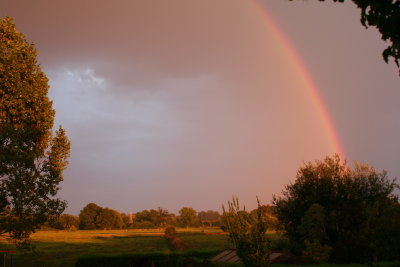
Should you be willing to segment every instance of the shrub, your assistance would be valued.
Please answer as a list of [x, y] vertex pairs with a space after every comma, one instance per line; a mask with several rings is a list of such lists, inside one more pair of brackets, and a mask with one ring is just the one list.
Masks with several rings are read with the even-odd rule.
[[237, 254], [245, 266], [265, 266], [269, 263], [270, 249], [270, 241], [266, 234], [268, 222], [263, 219], [261, 206], [258, 200], [258, 208], [255, 216], [252, 216], [244, 210], [240, 210], [239, 203], [237, 198], [233, 198], [233, 202], [228, 202], [228, 210], [227, 212], [223, 206], [223, 219], [224, 229], [229, 232], [229, 236], [236, 249]]
[[177, 234], [176, 230], [173, 226], [169, 226], [165, 229], [164, 233], [167, 238], [171, 236], [175, 236]]
[[312, 242], [319, 241], [319, 244], [332, 247], [331, 260], [338, 263], [372, 262], [378, 260], [393, 260], [400, 259], [400, 246], [398, 241], [400, 237], [400, 205], [394, 191], [400, 186], [395, 181], [388, 178], [385, 171], [377, 173], [372, 166], [356, 164], [353, 170], [336, 155], [314, 163], [309, 162], [299, 169], [294, 183], [286, 186], [280, 197], [274, 197], [275, 211], [294, 249], [294, 253], [300, 254], [304, 250], [310, 250], [312, 247], [306, 248], [303, 240], [308, 240]]
[[133, 266], [161, 266], [165, 267], [202, 266], [212, 266], [207, 263], [207, 259], [219, 252], [217, 251], [190, 251], [186, 252], [182, 252], [160, 253], [161, 252], [147, 253], [124, 254], [118, 255], [87, 255], [79, 257], [75, 267], [94, 267]]
[[310, 263], [315, 263], [317, 264], [324, 263], [328, 262], [332, 248], [330, 246], [326, 245], [322, 245], [319, 241], [311, 242], [305, 239], [304, 244], [305, 244], [305, 248], [303, 251], [302, 256], [304, 260]]

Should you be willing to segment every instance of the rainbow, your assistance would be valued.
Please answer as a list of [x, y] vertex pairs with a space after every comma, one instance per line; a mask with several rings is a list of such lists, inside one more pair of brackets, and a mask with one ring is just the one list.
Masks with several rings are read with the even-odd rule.
[[294, 48], [288, 40], [283, 31], [279, 28], [277, 24], [268, 13], [265, 7], [260, 5], [259, 0], [252, 0], [251, 2], [253, 3], [255, 8], [260, 15], [266, 22], [267, 25], [271, 30], [278, 41], [282, 46], [284, 50], [287, 54], [296, 71], [299, 73], [301, 79], [304, 83], [307, 88], [313, 103], [318, 112], [319, 117], [327, 136], [333, 151], [340, 156], [341, 159], [345, 159], [344, 151], [341, 145], [334, 125], [330, 117], [327, 109], [318, 91], [318, 90], [305, 66], [300, 57]]

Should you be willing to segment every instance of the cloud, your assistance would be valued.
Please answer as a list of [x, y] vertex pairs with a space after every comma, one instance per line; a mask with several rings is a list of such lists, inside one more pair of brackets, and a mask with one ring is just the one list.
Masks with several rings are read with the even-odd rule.
[[[180, 205], [190, 205], [203, 209], [216, 209], [233, 194], [243, 196], [243, 202], [255, 203], [255, 195], [268, 198], [292, 178], [303, 160], [319, 159], [333, 152], [307, 88], [282, 45], [251, 1], [177, 1], [105, 1], [3, 0], [0, 15], [13, 15], [19, 30], [34, 42], [39, 52], [39, 61], [50, 80], [50, 93], [56, 112], [56, 123], [64, 126], [72, 142], [71, 162], [67, 169], [61, 195], [70, 201], [70, 210], [75, 213], [89, 201], [124, 211], [161, 206], [170, 209], [178, 209]], [[360, 69], [368, 66], [363, 48], [337, 56], [349, 40], [342, 40], [339, 47], [336, 36], [341, 28], [330, 38], [331, 31], [318, 32], [322, 18], [337, 19], [337, 13], [328, 11], [318, 13], [318, 24], [311, 13], [303, 13], [310, 6], [318, 12], [321, 5], [313, 4], [292, 8], [296, 4], [283, 1], [267, 1], [266, 5], [278, 16], [286, 19], [282, 25], [290, 28], [290, 37], [299, 38], [296, 48], [310, 47], [304, 53], [316, 76], [317, 86], [334, 116], [348, 147], [355, 147], [358, 156], [373, 154], [370, 146], [364, 145], [374, 138], [397, 136], [399, 127], [389, 123], [399, 111], [393, 104], [398, 98], [398, 83], [381, 74], [380, 65], [374, 69], [354, 75], [358, 60], [354, 60], [349, 64], [337, 65], [358, 53], [362, 59]], [[388, 81], [393, 91], [374, 105], [378, 98], [370, 93], [380, 86], [381, 81]], [[389, 128], [387, 135], [369, 125], [371, 117], [375, 121], [382, 117], [381, 127]], [[390, 117], [380, 112], [384, 105], [391, 106]], [[390, 146], [391, 155], [395, 155], [397, 144]], [[358, 128], [370, 133], [359, 136]], [[368, 45], [369, 40], [356, 35]], [[360, 99], [370, 107], [360, 105]], [[329, 30], [335, 24], [330, 21]]]

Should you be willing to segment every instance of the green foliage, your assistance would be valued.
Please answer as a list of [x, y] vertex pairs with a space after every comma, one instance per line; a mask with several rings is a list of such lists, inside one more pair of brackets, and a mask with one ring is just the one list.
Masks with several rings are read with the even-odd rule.
[[98, 229], [99, 227], [98, 223], [100, 214], [103, 208], [99, 206], [94, 203], [89, 203], [80, 211], [79, 218], [80, 223], [79, 228], [83, 230]]
[[277, 218], [275, 214], [274, 215], [274, 210], [272, 206], [270, 205], [262, 205], [256, 209], [255, 209], [250, 212], [250, 216], [254, 219], [253, 220], [257, 219], [258, 213], [261, 209], [262, 216], [262, 220], [267, 224], [267, 228], [270, 230], [278, 230], [278, 227], [279, 223]]
[[123, 219], [120, 213], [114, 210], [107, 208], [103, 208], [99, 206], [94, 203], [89, 203], [82, 209], [79, 215], [79, 228], [84, 230], [97, 229], [119, 229], [125, 226]]
[[[392, 43], [383, 51], [383, 57], [386, 63], [391, 56], [393, 58], [397, 66], [400, 68], [399, 62], [400, 58], [400, 0], [352, 0], [361, 10], [361, 22], [365, 27], [372, 26], [376, 27], [381, 34], [382, 40]], [[344, 0], [332, 0], [335, 2], [344, 2]], [[318, 0], [322, 2], [326, 0]]]
[[153, 209], [149, 210], [144, 210], [135, 214], [134, 225], [135, 228], [147, 228], [145, 229], [156, 228], [164, 227], [166, 226], [174, 223], [176, 219], [174, 214], [169, 213], [168, 211], [164, 209], [159, 207], [157, 210]]
[[302, 253], [302, 255], [303, 259], [310, 263], [318, 263], [316, 264], [324, 263], [328, 262], [332, 248], [331, 247], [327, 245], [323, 245], [317, 240], [313, 242], [311, 242], [307, 240], [304, 241], [305, 245], [305, 248]]
[[62, 215], [55, 219], [55, 221], [50, 224], [51, 227], [62, 230], [74, 231], [78, 229], [79, 225], [79, 217], [69, 214], [62, 214]]
[[169, 266], [173, 267], [186, 266], [212, 266], [206, 260], [217, 253], [217, 251], [197, 251], [199, 252], [190, 251], [188, 252], [179, 252], [161, 253], [157, 252], [147, 253], [125, 254], [117, 255], [89, 255], [81, 257], [79, 259], [75, 266], [83, 266], [87, 267], [92, 266], [140, 266], [163, 266], [167, 267]]
[[100, 213], [97, 219], [97, 224], [100, 229], [119, 229], [123, 227], [124, 225], [121, 214], [118, 212], [114, 210], [107, 208], [103, 208]]
[[256, 216], [252, 218], [249, 213], [246, 212], [245, 209], [241, 210], [237, 198], [233, 198], [232, 202], [228, 202], [228, 209], [227, 211], [223, 205], [223, 224], [225, 229], [229, 232], [229, 236], [236, 249], [237, 254], [245, 266], [264, 266], [268, 265], [270, 252], [270, 241], [266, 235], [267, 229], [267, 222], [262, 217], [263, 214], [261, 206], [259, 202]]
[[[400, 239], [399, 231], [400, 220], [398, 199], [393, 193], [398, 186], [394, 181], [388, 179], [386, 172], [377, 173], [372, 167], [356, 163], [354, 169], [350, 169], [347, 164], [341, 162], [338, 155], [313, 163], [309, 162], [298, 171], [296, 181], [286, 186], [280, 197], [275, 196], [273, 201], [277, 215], [292, 245], [295, 252], [300, 253], [304, 248], [304, 240], [317, 241], [324, 245], [332, 246], [331, 259], [337, 262], [371, 262], [377, 259], [393, 259], [392, 255], [398, 259], [399, 244], [393, 240]], [[384, 233], [384, 236], [380, 236], [380, 232]]]
[[326, 221], [324, 209], [321, 205], [317, 204], [312, 204], [308, 210], [305, 213], [301, 220], [301, 224], [299, 227], [299, 231], [302, 236], [304, 240], [308, 240], [321, 242], [327, 240], [326, 226], [327, 222]]
[[29, 236], [51, 217], [61, 214], [67, 203], [55, 197], [59, 188], [59, 184], [63, 179], [62, 171], [67, 167], [70, 150], [70, 144], [64, 129], [60, 126], [53, 137], [52, 131], [55, 112], [52, 108], [52, 103], [47, 96], [48, 90], [48, 81], [36, 60], [37, 52], [33, 45], [28, 43], [23, 34], [18, 32], [11, 18], [0, 19], [0, 235], [6, 234], [14, 241], [21, 245], [29, 244]]
[[184, 227], [195, 227], [199, 225], [199, 221], [198, 220], [196, 211], [193, 208], [189, 207], [184, 207], [179, 210], [179, 215], [178, 220], [181, 226]]

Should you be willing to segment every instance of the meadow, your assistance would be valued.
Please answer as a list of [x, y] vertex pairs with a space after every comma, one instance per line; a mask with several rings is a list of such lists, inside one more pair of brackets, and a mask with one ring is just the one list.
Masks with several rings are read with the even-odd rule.
[[[171, 249], [167, 241], [164, 237], [164, 229], [152, 229], [148, 230], [136, 229], [130, 229], [128, 230], [82, 230], [70, 232], [66, 231], [39, 231], [32, 235], [32, 242], [35, 247], [34, 251], [30, 252], [18, 250], [14, 245], [10, 245], [4, 238], [0, 240], [0, 250], [14, 250], [13, 259], [15, 267], [24, 266], [74, 266], [79, 256], [90, 254], [116, 254], [131, 253], [154, 252], [162, 252], [169, 253]], [[178, 234], [182, 235], [182, 239], [188, 244], [188, 250], [213, 250], [224, 249], [230, 246], [228, 236], [219, 229], [215, 228], [205, 229], [204, 235], [199, 228], [185, 228], [181, 229], [177, 229]], [[10, 256], [8, 256], [7, 263], [9, 267]], [[3, 261], [0, 261], [2, 267]]]
[[[32, 235], [32, 242], [35, 247], [34, 251], [28, 251], [18, 250], [14, 245], [10, 245], [4, 238], [0, 238], [0, 250], [13, 250], [13, 266], [16, 267], [48, 267], [61, 267], [74, 266], [79, 257], [86, 255], [113, 255], [139, 253], [148, 253], [155, 252], [168, 253], [173, 252], [164, 236], [164, 229], [130, 229], [128, 230], [93, 230], [63, 231], [39, 231]], [[217, 228], [202, 229], [196, 228], [177, 228], [178, 236], [188, 245], [187, 251], [222, 250], [232, 247], [229, 241], [228, 235]], [[345, 267], [360, 267], [369, 265], [352, 264], [348, 265], [324, 264], [311, 266], [326, 267], [336, 266]], [[2, 254], [0, 257], [0, 267], [11, 266], [10, 261], [10, 254], [4, 262]], [[400, 266], [399, 262], [395, 263], [383, 263], [375, 266], [382, 266], [389, 267]], [[278, 234], [271, 233], [270, 236], [272, 243], [276, 242], [279, 238]], [[274, 264], [277, 267], [282, 267], [288, 265]], [[242, 266], [240, 263], [227, 266]], [[294, 265], [300, 267], [303, 265]]]

